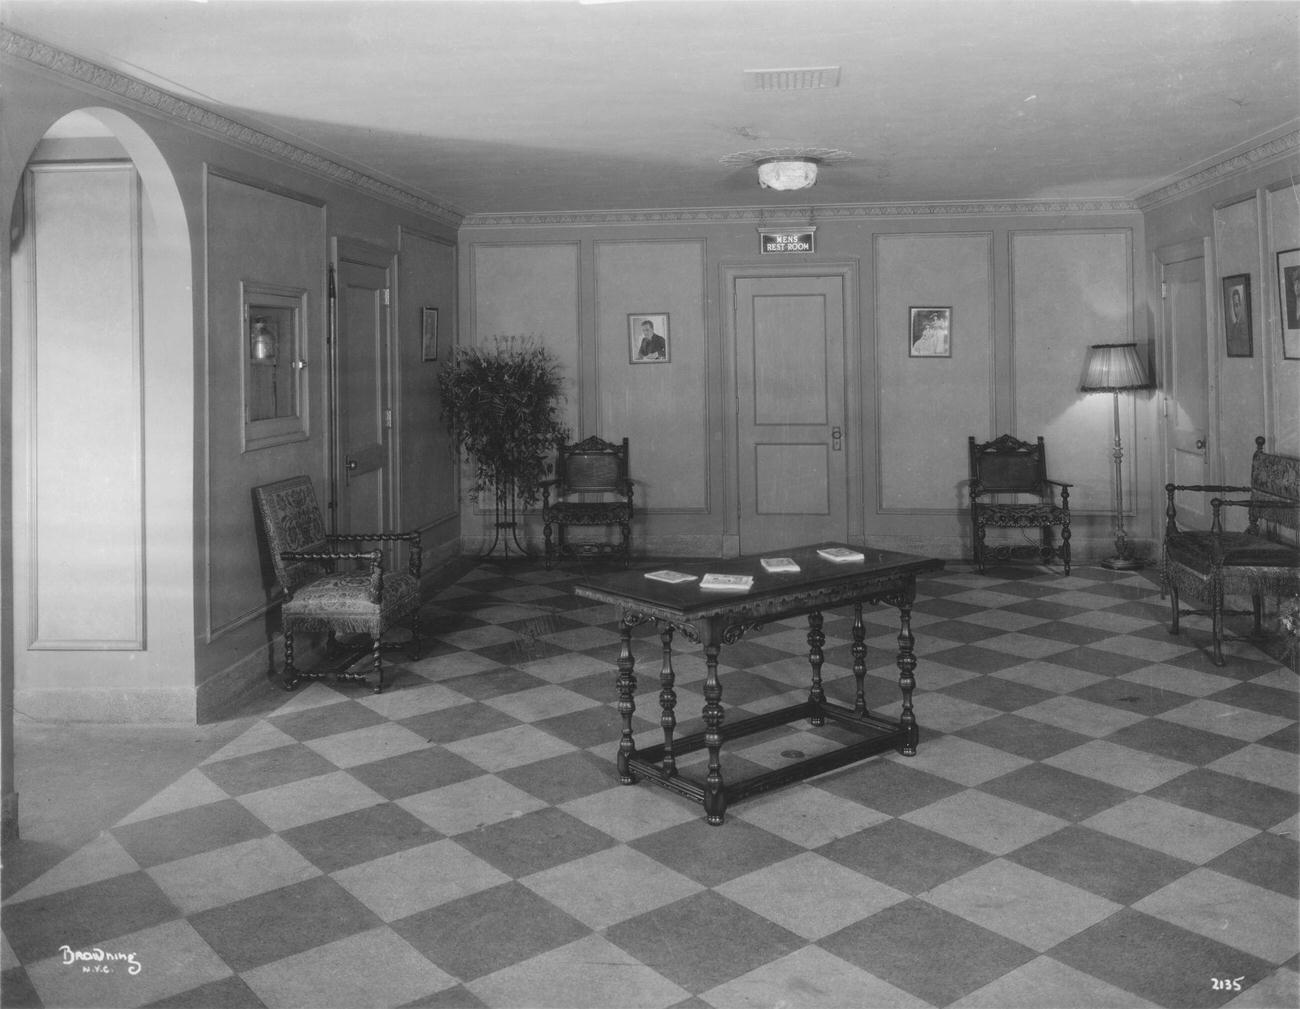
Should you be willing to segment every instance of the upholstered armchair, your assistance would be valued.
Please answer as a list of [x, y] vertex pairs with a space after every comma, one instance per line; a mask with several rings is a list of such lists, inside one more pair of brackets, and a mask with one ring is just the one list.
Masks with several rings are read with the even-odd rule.
[[[267, 540], [276, 577], [284, 596], [281, 607], [285, 662], [283, 687], [292, 691], [303, 678], [324, 678], [330, 671], [300, 672], [294, 663], [294, 637], [297, 632], [326, 632], [328, 656], [334, 652], [337, 636], [369, 636], [376, 680], [371, 689], [377, 694], [384, 688], [383, 635], [396, 624], [409, 620], [412, 637], [406, 651], [411, 658], [420, 653], [419, 607], [422, 552], [419, 532], [328, 535], [311, 482], [305, 475], [254, 488], [253, 494]], [[408, 560], [406, 571], [384, 570], [384, 551], [371, 545], [378, 543], [406, 543]], [[341, 670], [335, 672], [339, 679], [366, 682], [366, 673]]]

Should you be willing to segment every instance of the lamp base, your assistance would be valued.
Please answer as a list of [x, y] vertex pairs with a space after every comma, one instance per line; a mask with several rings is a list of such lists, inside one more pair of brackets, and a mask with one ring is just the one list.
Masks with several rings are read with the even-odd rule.
[[1101, 566], [1108, 569], [1125, 571], [1132, 570], [1139, 570], [1145, 566], [1144, 561], [1138, 558], [1132, 557], [1115, 556], [1100, 561]]

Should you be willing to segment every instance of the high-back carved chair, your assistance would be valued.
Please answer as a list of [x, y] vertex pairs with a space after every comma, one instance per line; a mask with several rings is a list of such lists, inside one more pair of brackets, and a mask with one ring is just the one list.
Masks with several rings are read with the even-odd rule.
[[[985, 543], [987, 527], [1040, 530], [1038, 556], [1044, 564], [1056, 556], [1062, 561], [1065, 575], [1071, 570], [1069, 491], [1072, 484], [1047, 478], [1044, 441], [1041, 435], [1034, 442], [1020, 441], [1008, 433], [989, 442], [977, 443], [973, 436], [969, 437], [969, 495], [975, 562], [980, 573], [984, 573], [987, 558], [1011, 559], [1012, 547], [1001, 545], [990, 547]], [[1053, 531], [1060, 527], [1060, 543], [1054, 540]]]
[[[625, 567], [630, 563], [630, 533], [633, 514], [633, 484], [629, 476], [629, 442], [625, 436], [620, 442], [608, 442], [593, 436], [575, 444], [557, 443], [556, 477], [543, 483], [542, 515], [544, 524], [545, 566], [549, 569], [557, 557], [586, 553], [621, 556]], [[618, 532], [617, 543], [592, 539], [571, 542], [566, 533], [569, 526], [588, 527], [615, 527]]]
[[[419, 532], [328, 535], [309, 476], [298, 476], [255, 488], [253, 494], [267, 540], [276, 577], [285, 595], [281, 606], [285, 656], [284, 689], [293, 690], [302, 678], [323, 678], [329, 671], [305, 673], [297, 670], [294, 663], [294, 636], [298, 631], [327, 633], [327, 654], [333, 651], [336, 636], [366, 634], [372, 639], [373, 668], [377, 679], [371, 689], [378, 694], [384, 687], [383, 636], [390, 628], [409, 618], [412, 636], [407, 652], [412, 658], [420, 649], [419, 607], [422, 552]], [[407, 571], [384, 570], [382, 549], [364, 549], [367, 545], [403, 542], [408, 545]], [[338, 672], [339, 679], [366, 682], [365, 672]]]

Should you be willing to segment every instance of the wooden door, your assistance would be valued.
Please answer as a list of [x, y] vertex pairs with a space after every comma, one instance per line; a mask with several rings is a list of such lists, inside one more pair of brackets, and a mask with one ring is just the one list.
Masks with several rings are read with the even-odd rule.
[[[1214, 378], [1208, 339], [1204, 249], [1201, 243], [1195, 241], [1161, 255], [1163, 353], [1167, 368], [1165, 409], [1166, 483], [1202, 485], [1212, 482], [1210, 434], [1210, 402]], [[1209, 493], [1183, 492], [1177, 497], [1179, 524], [1195, 528], [1209, 528]]]
[[737, 277], [734, 290], [739, 500], [739, 536], [741, 553], [766, 553], [796, 545], [847, 538], [847, 473], [845, 443], [845, 331], [843, 276], [804, 276]]
[[395, 519], [393, 504], [391, 380], [389, 374], [390, 348], [390, 256], [383, 250], [340, 239], [336, 247], [337, 277], [336, 281], [333, 420], [337, 505], [335, 521], [339, 533], [392, 529]]

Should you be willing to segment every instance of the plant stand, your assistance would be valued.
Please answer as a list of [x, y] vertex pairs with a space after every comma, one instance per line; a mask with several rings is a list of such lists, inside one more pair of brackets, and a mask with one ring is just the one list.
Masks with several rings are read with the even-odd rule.
[[513, 479], [503, 473], [498, 475], [495, 484], [494, 507], [494, 536], [489, 548], [479, 556], [484, 560], [493, 556], [498, 546], [502, 547], [502, 558], [508, 560], [511, 556], [511, 542], [513, 541], [518, 554], [524, 557], [531, 556], [519, 538], [518, 506]]

